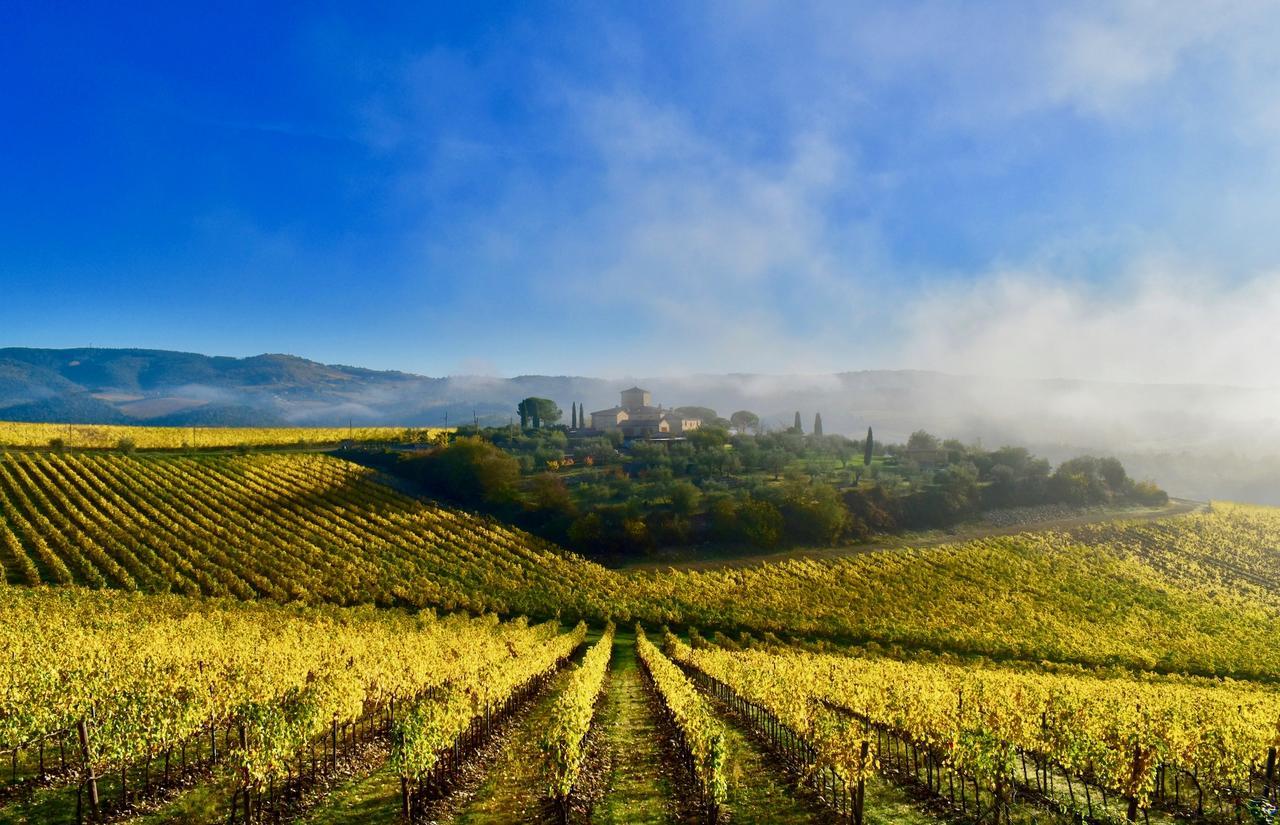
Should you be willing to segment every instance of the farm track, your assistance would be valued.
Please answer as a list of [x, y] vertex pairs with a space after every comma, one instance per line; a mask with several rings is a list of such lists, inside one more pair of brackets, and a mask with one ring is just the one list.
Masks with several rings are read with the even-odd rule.
[[549, 719], [555, 696], [566, 684], [570, 670], [565, 668], [551, 683], [546, 691], [538, 697], [528, 711], [515, 722], [503, 739], [502, 747], [485, 767], [483, 781], [473, 789], [454, 794], [454, 814], [440, 821], [452, 825], [502, 825], [513, 822], [532, 823], [552, 823], [554, 819], [544, 803], [542, 766], [544, 762], [538, 740]]
[[615, 639], [612, 663], [604, 701], [597, 712], [603, 746], [607, 753], [611, 768], [604, 780], [606, 787], [605, 796], [593, 813], [592, 822], [601, 825], [654, 825], [677, 822], [675, 766], [670, 763], [658, 739], [662, 734], [650, 704], [650, 698], [641, 681], [632, 635], [619, 633]]
[[791, 778], [784, 767], [773, 758], [743, 722], [732, 714], [724, 712], [724, 707], [712, 701], [717, 716], [724, 724], [731, 765], [729, 773], [730, 789], [727, 805], [730, 821], [734, 823], [767, 823], [771, 825], [796, 825], [824, 822], [829, 818], [818, 802]]

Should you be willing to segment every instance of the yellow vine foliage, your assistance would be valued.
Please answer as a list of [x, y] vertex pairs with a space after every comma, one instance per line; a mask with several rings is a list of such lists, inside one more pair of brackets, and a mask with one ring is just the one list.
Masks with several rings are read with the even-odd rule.
[[324, 446], [350, 441], [360, 443], [432, 443], [442, 434], [452, 430], [444, 428], [368, 427], [280, 427], [262, 428], [240, 427], [182, 427], [7, 422], [0, 421], [0, 446], [15, 448], [48, 447], [56, 440], [69, 449], [115, 449], [125, 440], [138, 449], [201, 449], [276, 446]]
[[728, 797], [728, 750], [724, 730], [705, 699], [694, 687], [683, 673], [647, 639], [642, 627], [636, 626], [636, 648], [637, 656], [652, 678], [655, 688], [663, 703], [670, 711], [692, 757], [695, 777], [704, 798], [719, 807]]
[[586, 634], [586, 623], [580, 623], [569, 633], [557, 634], [558, 626], [548, 622], [546, 634], [534, 644], [509, 648], [506, 656], [485, 664], [470, 678], [449, 683], [441, 695], [433, 696], [416, 704], [397, 722], [390, 759], [391, 768], [406, 779], [418, 779], [431, 770], [439, 760], [444, 749], [454, 742], [472, 723], [533, 679], [550, 671], [582, 644]]
[[303, 607], [84, 590], [0, 587], [0, 627], [4, 628], [5, 649], [0, 664], [0, 748], [15, 747], [87, 720], [94, 764], [108, 767], [162, 754], [215, 725], [244, 726], [247, 744], [232, 754], [253, 783], [283, 774], [292, 755], [335, 723], [345, 724], [393, 700], [408, 703], [446, 684], [474, 684], [518, 651], [542, 646], [555, 627], [530, 627], [522, 620], [500, 624], [494, 616], [437, 618], [430, 611], [414, 614], [370, 608]]
[[549, 798], [564, 800], [569, 796], [581, 772], [586, 753], [585, 742], [594, 714], [597, 701], [602, 691], [611, 656], [615, 629], [610, 623], [601, 637], [584, 657], [582, 663], [571, 675], [567, 683], [555, 697], [548, 722], [540, 740], [546, 775], [546, 791]]
[[[765, 707], [822, 748], [834, 741], [823, 727], [830, 709], [898, 732], [919, 747], [940, 756], [945, 763], [995, 788], [998, 781], [1011, 778], [1018, 752], [1044, 757], [1072, 776], [1089, 777], [1108, 792], [1135, 799], [1145, 809], [1160, 765], [1193, 773], [1206, 788], [1227, 798], [1238, 798], [1264, 764], [1269, 749], [1280, 745], [1280, 692], [1272, 686], [1230, 681], [1114, 678], [1032, 672], [990, 667], [965, 667], [803, 653], [696, 649], [675, 641], [674, 656], [732, 687], [738, 694]], [[842, 752], [825, 754], [844, 776], [856, 777], [869, 766], [849, 763], [849, 740], [835, 739]]]

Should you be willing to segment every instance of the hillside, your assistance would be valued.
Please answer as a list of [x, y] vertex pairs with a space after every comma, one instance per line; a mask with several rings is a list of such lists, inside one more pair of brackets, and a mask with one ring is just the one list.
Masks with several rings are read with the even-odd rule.
[[[368, 469], [321, 455], [183, 456], [12, 454], [0, 458], [0, 561], [9, 582], [75, 583], [152, 591], [350, 604], [365, 602], [549, 616], [695, 625], [703, 629], [823, 638], [850, 644], [1005, 658], [1280, 678], [1280, 652], [1272, 642], [1280, 628], [1280, 598], [1272, 574], [1280, 549], [1280, 514], [1268, 509], [1217, 507], [1213, 513], [1153, 522], [1118, 523], [1092, 528], [1085, 534], [1033, 533], [827, 561], [795, 561], [704, 573], [611, 571], [502, 525], [403, 495], [381, 484]], [[1221, 558], [1216, 579], [1202, 576], [1205, 559]]]
[[597, 568], [559, 554], [526, 535], [457, 511], [411, 500], [376, 482], [365, 468], [320, 455], [217, 457], [40, 456], [18, 453], [0, 458], [0, 490], [6, 521], [0, 528], [0, 556], [8, 581], [70, 583], [200, 595], [355, 604], [366, 602], [547, 615], [551, 604], [574, 601], [574, 592], [596, 590]]
[[0, 348], [0, 420], [103, 424], [139, 423], [181, 426], [437, 426], [479, 419], [482, 424], [506, 425], [520, 399], [531, 395], [550, 398], [567, 410], [571, 402], [581, 402], [588, 411], [614, 405], [618, 390], [637, 382], [653, 391], [656, 403], [706, 405], [725, 415], [740, 408], [757, 412], [766, 426], [784, 428], [799, 409], [807, 420], [821, 411], [828, 432], [858, 435], [871, 425], [883, 441], [903, 441], [916, 429], [989, 445], [1020, 444], [1055, 462], [1089, 451], [1118, 455], [1137, 479], [1153, 478], [1173, 495], [1201, 500], [1220, 498], [1280, 505], [1275, 457], [1280, 454], [1280, 430], [1271, 412], [1279, 401], [1276, 390], [1222, 386], [1009, 379], [908, 370], [876, 370], [808, 375], [728, 375], [581, 377], [527, 375], [508, 378], [469, 376], [436, 377], [325, 364], [286, 354], [235, 358], [156, 350], [83, 348], [65, 349]]

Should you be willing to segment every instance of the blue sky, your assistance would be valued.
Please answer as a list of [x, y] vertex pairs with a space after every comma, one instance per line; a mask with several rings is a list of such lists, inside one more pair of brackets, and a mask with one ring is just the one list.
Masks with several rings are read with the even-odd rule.
[[320, 360], [424, 372], [638, 374], [915, 367], [1004, 374], [1279, 384], [1280, 238], [1280, 9], [1265, 2], [1119, 2], [526, 4], [140, 4], [29, 4], [9, 10], [0, 53], [0, 345], [157, 347], [236, 355], [286, 351]]

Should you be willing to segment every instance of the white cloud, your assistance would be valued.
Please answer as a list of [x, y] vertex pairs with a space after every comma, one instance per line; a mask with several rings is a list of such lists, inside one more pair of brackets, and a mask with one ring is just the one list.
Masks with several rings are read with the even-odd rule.
[[[1271, 259], [1262, 224], [1275, 205], [1274, 175], [1215, 175], [1212, 152], [1197, 143], [1194, 170], [1169, 169], [1168, 179], [1100, 166], [1116, 179], [1075, 192], [1047, 192], [1041, 220], [997, 213], [989, 220], [1037, 234], [999, 275], [974, 274], [997, 264], [985, 260], [946, 274], [960, 285], [924, 295], [912, 294], [932, 273], [894, 258], [897, 244], [879, 222], [902, 179], [917, 198], [937, 173], [939, 188], [1007, 183], [999, 176], [1047, 162], [1042, 144], [1079, 125], [1062, 111], [1102, 122], [1229, 132], [1248, 144], [1280, 133], [1280, 88], [1270, 81], [1280, 64], [1272, 48], [1280, 19], [1271, 3], [1229, 0], [1120, 0], [1048, 5], [921, 2], [867, 8], [841, 2], [820, 9], [731, 4], [708, 15], [705, 70], [732, 101], [703, 100], [711, 110], [778, 106], [777, 135], [726, 134], [716, 128], [727, 120], [699, 111], [694, 96], [654, 96], [633, 80], [653, 56], [626, 26], [609, 32], [626, 46], [627, 73], [605, 79], [538, 73], [538, 100], [556, 151], [572, 158], [572, 172], [546, 172], [534, 161], [547, 147], [505, 146], [502, 129], [481, 130], [512, 163], [495, 172], [493, 200], [465, 205], [424, 229], [433, 270], [463, 269], [457, 288], [475, 305], [453, 314], [488, 326], [497, 301], [507, 301], [539, 326], [517, 349], [523, 369], [537, 369], [544, 352], [543, 318], [580, 315], [612, 322], [555, 367], [563, 371], [649, 372], [659, 351], [673, 352], [661, 371], [814, 371], [879, 366], [904, 366], [1002, 374], [1280, 383], [1262, 351], [1271, 343], [1265, 317], [1276, 308], [1275, 276], [1231, 281]], [[389, 127], [376, 106], [370, 128], [387, 147], [411, 139], [417, 107], [450, 122], [487, 124], [482, 96], [493, 68], [471, 67], [461, 55], [432, 53], [409, 65], [403, 82], [430, 104], [392, 106]], [[1154, 184], [1177, 202], [1130, 222], [1112, 212], [1092, 223], [1073, 213], [1076, 198]], [[1220, 259], [1222, 275], [1164, 274], [1148, 264], [1108, 288], [1068, 280], [1074, 271], [1122, 272], [1130, 260], [1155, 251]], [[429, 142], [427, 172], [410, 178], [405, 188], [434, 191], [440, 179], [471, 179], [476, 167], [458, 134]], [[1001, 256], [1000, 242], [965, 235], [967, 215], [956, 215], [956, 226], [921, 226]], [[1204, 218], [1209, 196], [1216, 202], [1202, 244], [1176, 234]], [[881, 132], [874, 121], [884, 114], [904, 133]], [[761, 100], [744, 104], [741, 89], [757, 87]], [[992, 167], [952, 175], [958, 163]], [[748, 52], [769, 66], [740, 65]], [[1038, 128], [1020, 128], [1031, 118], [1045, 114]], [[894, 337], [885, 318], [902, 318]], [[454, 320], [457, 338], [471, 332]]]
[[[801, 369], [815, 366], [815, 348], [851, 317], [845, 310], [855, 300], [856, 280], [850, 277], [850, 260], [839, 257], [825, 207], [832, 194], [858, 181], [850, 157], [821, 134], [797, 135], [785, 155], [771, 162], [747, 163], [721, 145], [700, 135], [681, 114], [633, 98], [591, 97], [578, 103], [583, 128], [604, 167], [604, 190], [591, 208], [552, 240], [554, 268], [567, 276], [575, 302], [627, 309], [635, 323], [619, 331], [621, 347], [635, 354], [614, 369], [642, 369], [653, 360], [649, 343], [670, 348], [688, 344], [697, 359], [676, 359], [674, 372], [696, 369]], [[803, 329], [794, 328], [797, 316], [805, 319]]]
[[1268, 273], [1243, 282], [1229, 282], [1202, 272], [1180, 270], [1166, 263], [1150, 263], [1140, 266], [1120, 282], [1107, 285], [1074, 283], [1045, 272], [1010, 271], [934, 291], [914, 304], [903, 325], [904, 357], [913, 365], [954, 372], [1019, 377], [1049, 377], [1165, 383], [1227, 384], [1280, 388], [1280, 273]]
[[[1069, 5], [1049, 17], [1044, 32], [1044, 90], [1047, 102], [1063, 102], [1090, 114], [1121, 115], [1143, 94], [1155, 91], [1158, 99], [1147, 102], [1168, 107], [1178, 90], [1171, 88], [1174, 81], [1186, 81], [1184, 88], [1196, 88], [1193, 78], [1182, 77], [1208, 65], [1219, 71], [1252, 50], [1249, 46], [1269, 30], [1274, 31], [1275, 4], [1250, 0], [1131, 0], [1090, 5]], [[1275, 91], [1229, 72], [1217, 79], [1228, 82], [1244, 80], [1246, 86], [1232, 90], [1239, 94], [1237, 102], [1248, 109], [1260, 94]]]

